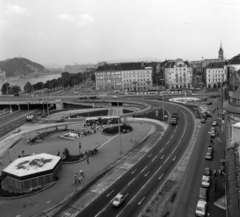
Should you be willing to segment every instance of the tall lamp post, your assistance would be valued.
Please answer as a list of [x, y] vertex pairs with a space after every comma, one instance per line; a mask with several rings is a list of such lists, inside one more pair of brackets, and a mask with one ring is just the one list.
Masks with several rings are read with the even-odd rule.
[[119, 113], [119, 93], [117, 93], [117, 108], [118, 122], [119, 137], [120, 146], [119, 144], [119, 153], [122, 154], [122, 150], [121, 137], [120, 125], [120, 121], [118, 120], [120, 120]]
[[164, 97], [163, 88], [163, 84], [164, 78], [162, 79], [158, 79], [162, 81], [162, 100], [163, 114], [163, 122], [165, 119], [164, 106]]

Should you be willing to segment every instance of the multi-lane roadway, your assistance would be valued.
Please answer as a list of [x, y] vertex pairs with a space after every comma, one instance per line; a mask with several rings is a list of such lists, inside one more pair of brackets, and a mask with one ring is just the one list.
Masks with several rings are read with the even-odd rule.
[[[189, 144], [191, 140], [191, 136], [193, 133], [195, 124], [193, 115], [184, 107], [173, 104], [166, 103], [165, 108], [169, 113], [178, 112], [179, 116], [179, 123], [175, 126], [170, 125], [161, 137], [161, 139], [156, 138], [153, 142], [154, 144], [153, 148], [140, 160], [123, 175], [113, 182], [114, 183], [87, 206], [79, 212], [77, 216], [81, 217], [82, 216], [122, 216], [126, 217], [138, 216], [139, 214], [151, 198], [173, 169], [177, 162], [179, 160]], [[113, 199], [119, 192], [127, 196], [125, 202], [118, 208], [113, 207], [111, 203]], [[76, 198], [63, 208], [62, 212], [59, 213], [55, 216], [63, 216], [63, 210], [77, 209], [79, 208], [74, 206], [77, 204]], [[159, 102], [149, 101], [147, 102], [154, 107], [159, 106]]]
[[2, 116], [0, 116], [0, 137], [1, 137], [24, 124], [26, 122], [26, 118], [28, 111], [14, 111], [11, 115], [10, 113]]

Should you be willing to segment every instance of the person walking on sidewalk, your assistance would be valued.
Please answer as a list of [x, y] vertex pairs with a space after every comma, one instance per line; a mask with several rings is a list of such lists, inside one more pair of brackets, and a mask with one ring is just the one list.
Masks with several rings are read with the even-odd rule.
[[80, 170], [80, 175], [83, 179], [84, 178], [84, 174], [82, 170]]

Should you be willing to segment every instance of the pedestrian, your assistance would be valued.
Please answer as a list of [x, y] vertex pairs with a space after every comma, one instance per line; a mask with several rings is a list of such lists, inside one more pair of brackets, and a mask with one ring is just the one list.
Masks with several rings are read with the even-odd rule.
[[89, 165], [89, 157], [87, 157], [87, 162]]
[[80, 174], [84, 179], [84, 174], [82, 170], [80, 170]]
[[79, 176], [78, 181], [78, 183], [82, 184], [81, 183], [81, 176]]
[[221, 169], [218, 170], [219, 174], [220, 176], [221, 174]]

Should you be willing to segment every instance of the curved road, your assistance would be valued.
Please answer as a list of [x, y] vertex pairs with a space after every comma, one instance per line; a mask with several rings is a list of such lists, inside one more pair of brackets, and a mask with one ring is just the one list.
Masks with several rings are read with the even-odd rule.
[[[173, 112], [178, 112], [179, 116], [179, 123], [175, 126], [170, 125], [162, 136], [160, 140], [156, 137], [154, 141], [155, 145], [145, 156], [121, 177], [116, 180], [112, 185], [101, 194], [91, 203], [80, 212], [77, 216], [81, 217], [88, 216], [121, 216], [128, 217], [137, 216], [142, 210], [153, 195], [170, 173], [186, 149], [186, 148], [191, 140], [191, 136], [194, 131], [194, 116], [186, 108], [173, 104], [165, 103], [165, 108], [171, 114]], [[120, 192], [127, 196], [126, 201], [118, 208], [114, 208], [111, 203], [112, 199]], [[75, 201], [66, 207], [68, 210], [73, 209], [79, 209], [73, 204], [77, 204]], [[159, 106], [161, 103], [154, 101], [146, 101], [152, 106]], [[66, 216], [62, 212], [55, 216]]]

